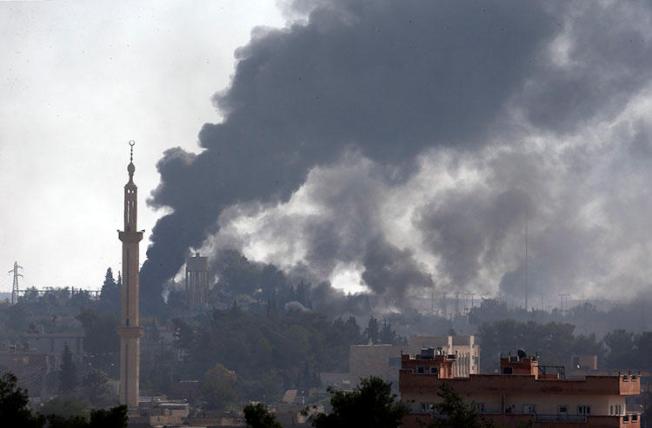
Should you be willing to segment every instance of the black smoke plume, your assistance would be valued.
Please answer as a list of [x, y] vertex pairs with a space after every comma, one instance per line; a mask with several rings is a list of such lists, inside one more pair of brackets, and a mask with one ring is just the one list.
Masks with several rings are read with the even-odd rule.
[[[194, 156], [178, 148], [168, 150], [158, 164], [161, 180], [150, 201], [152, 206], [173, 209], [157, 223], [141, 274], [144, 300], [158, 302], [162, 284], [179, 270], [190, 247], [199, 247], [208, 235], [217, 232], [219, 215], [233, 205], [254, 201], [269, 203], [285, 201], [304, 183], [313, 167], [335, 165], [350, 152], [392, 171], [389, 181], [404, 182], [416, 172], [416, 156], [441, 148], [482, 164], [490, 146], [499, 143], [518, 150], [532, 133], [563, 139], [589, 124], [614, 117], [650, 79], [651, 44], [645, 35], [649, 4], [632, 2], [609, 4], [561, 2], [422, 0], [336, 0], [293, 2], [289, 7], [296, 13], [306, 13], [306, 18], [282, 29], [257, 30], [249, 44], [236, 52], [237, 66], [230, 86], [213, 99], [225, 118], [221, 123], [204, 125], [198, 137], [202, 152]], [[439, 267], [453, 283], [467, 282], [497, 254], [490, 249], [501, 245], [534, 206], [528, 186], [513, 186], [495, 165], [505, 160], [492, 156], [491, 175], [499, 185], [478, 200], [475, 194], [450, 193], [446, 206], [423, 208], [414, 219], [424, 233], [424, 241], [440, 256]], [[398, 296], [404, 286], [430, 287], [431, 280], [407, 250], [393, 247], [386, 239], [370, 234], [363, 250], [364, 278], [372, 290], [384, 293], [393, 281]], [[327, 252], [338, 253], [336, 241], [322, 247], [311, 246], [311, 259], [325, 261]]]

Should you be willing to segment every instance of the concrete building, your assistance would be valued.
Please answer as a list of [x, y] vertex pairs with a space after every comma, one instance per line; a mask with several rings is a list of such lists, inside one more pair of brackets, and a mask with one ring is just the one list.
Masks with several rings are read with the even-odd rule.
[[137, 231], [137, 187], [133, 180], [135, 169], [133, 162], [133, 142], [130, 142], [131, 150], [130, 162], [128, 166], [129, 181], [124, 187], [124, 230], [119, 232], [119, 238], [122, 243], [122, 262], [123, 284], [121, 288], [121, 308], [120, 325], [117, 330], [120, 337], [120, 402], [127, 405], [131, 412], [137, 410], [139, 399], [140, 343], [140, 339], [143, 333], [140, 326], [139, 311], [139, 244], [143, 236], [143, 231]]
[[57, 368], [54, 356], [50, 354], [24, 349], [17, 349], [13, 346], [6, 349], [0, 349], [0, 374], [7, 372], [13, 373], [18, 379], [19, 386], [26, 389], [29, 393], [32, 403], [38, 402], [37, 398], [42, 399], [46, 398], [46, 386], [48, 375], [52, 374]]
[[419, 353], [421, 349], [428, 348], [440, 348], [449, 355], [455, 355], [456, 358], [453, 364], [453, 375], [456, 377], [467, 377], [471, 374], [475, 374], [479, 373], [480, 367], [480, 349], [479, 345], [475, 340], [475, 336], [452, 336], [413, 336], [408, 338], [407, 352], [413, 354]]
[[197, 307], [205, 305], [208, 299], [209, 285], [208, 260], [207, 257], [202, 257], [197, 253], [192, 257], [187, 258], [186, 267], [185, 287], [188, 305], [191, 307]]
[[441, 400], [437, 393], [441, 384], [446, 382], [467, 401], [474, 404], [483, 417], [503, 427], [532, 426], [538, 428], [584, 427], [589, 428], [635, 428], [640, 426], [640, 414], [628, 412], [626, 398], [640, 395], [640, 377], [633, 375], [615, 375], [587, 376], [570, 379], [565, 378], [563, 368], [540, 365], [537, 357], [527, 355], [521, 351], [515, 356], [502, 357], [500, 362], [501, 374], [472, 374], [468, 377], [455, 377], [452, 368], [456, 358], [432, 347], [415, 355], [403, 354], [399, 379], [401, 400], [410, 405], [412, 412], [403, 422], [405, 428], [417, 427], [437, 416], [433, 405]]
[[189, 403], [185, 400], [170, 400], [165, 397], [142, 397], [140, 403], [139, 415], [141, 420], [145, 420], [151, 427], [185, 426], [185, 423], [190, 414], [190, 408]]
[[4, 336], [0, 336], [0, 349], [4, 348], [9, 349], [18, 349], [32, 352], [45, 354], [51, 357], [55, 367], [59, 367], [62, 354], [67, 345], [75, 361], [80, 361], [84, 354], [84, 334], [80, 332], [52, 333], [29, 332], [20, 335]]
[[401, 354], [406, 353], [417, 353], [423, 348], [440, 348], [448, 355], [457, 356], [453, 363], [453, 372], [456, 377], [465, 377], [479, 372], [480, 356], [480, 347], [476, 342], [474, 336], [410, 336], [406, 345], [391, 345], [387, 344], [365, 345], [354, 345], [350, 346], [349, 365], [350, 379], [354, 387], [358, 383], [359, 379], [370, 376], [376, 376], [392, 383], [394, 388], [398, 389], [398, 374], [401, 367]]

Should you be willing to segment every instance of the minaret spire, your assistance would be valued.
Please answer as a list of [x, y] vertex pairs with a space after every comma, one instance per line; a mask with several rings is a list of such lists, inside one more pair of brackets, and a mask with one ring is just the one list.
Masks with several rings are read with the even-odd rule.
[[139, 372], [140, 354], [139, 341], [142, 334], [139, 319], [139, 244], [143, 236], [143, 231], [137, 231], [137, 187], [133, 180], [135, 169], [133, 162], [133, 148], [135, 143], [132, 139], [129, 143], [130, 149], [130, 161], [128, 167], [129, 180], [124, 187], [124, 231], [119, 231], [119, 238], [122, 242], [122, 265], [121, 310], [120, 324], [118, 331], [121, 341], [120, 364], [120, 402], [127, 405], [132, 412], [138, 407], [139, 393]]

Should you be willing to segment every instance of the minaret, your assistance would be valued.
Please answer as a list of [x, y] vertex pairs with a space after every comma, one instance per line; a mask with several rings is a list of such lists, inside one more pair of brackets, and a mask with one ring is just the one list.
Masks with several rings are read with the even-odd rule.
[[137, 187], [133, 181], [135, 169], [133, 162], [133, 150], [134, 142], [130, 141], [131, 150], [128, 168], [129, 180], [124, 189], [124, 231], [118, 231], [120, 241], [122, 241], [122, 268], [121, 309], [120, 325], [118, 331], [121, 343], [120, 350], [120, 403], [128, 406], [129, 410], [134, 410], [138, 408], [139, 390], [140, 338], [142, 334], [139, 318], [139, 243], [143, 236], [143, 231], [137, 231]]

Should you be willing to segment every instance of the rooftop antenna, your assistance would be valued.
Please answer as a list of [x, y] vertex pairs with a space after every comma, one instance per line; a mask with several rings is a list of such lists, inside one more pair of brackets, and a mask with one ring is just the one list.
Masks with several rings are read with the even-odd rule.
[[20, 273], [20, 269], [24, 268], [15, 262], [12, 270], [8, 271], [9, 274], [13, 274], [12, 294], [11, 297], [11, 304], [14, 305], [18, 302], [19, 289], [19, 282], [18, 278], [24, 276]]

